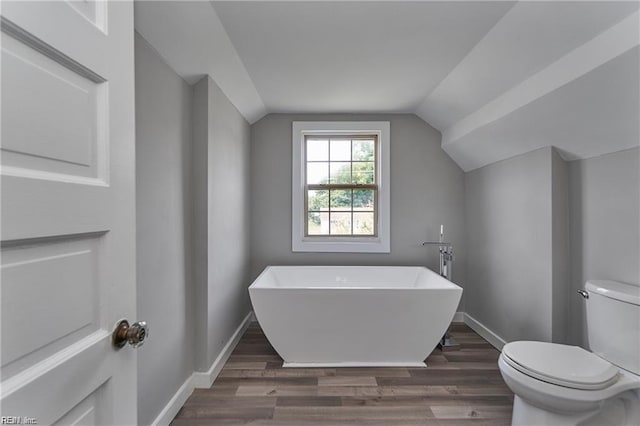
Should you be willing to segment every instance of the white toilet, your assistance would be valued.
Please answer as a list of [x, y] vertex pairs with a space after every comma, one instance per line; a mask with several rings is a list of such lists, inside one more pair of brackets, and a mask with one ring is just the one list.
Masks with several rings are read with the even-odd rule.
[[582, 294], [585, 299], [589, 351], [576, 346], [530, 341], [519, 341], [506, 344], [499, 359], [499, 367], [506, 383], [515, 395], [512, 422], [514, 426], [562, 425], [601, 426], [612, 425], [640, 426], [640, 287], [611, 281], [588, 281]]

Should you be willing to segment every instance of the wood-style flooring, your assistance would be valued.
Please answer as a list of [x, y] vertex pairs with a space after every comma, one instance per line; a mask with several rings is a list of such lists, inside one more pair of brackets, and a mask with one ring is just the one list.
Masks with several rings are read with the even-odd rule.
[[513, 395], [502, 380], [497, 363], [499, 352], [464, 324], [453, 324], [451, 334], [461, 345], [461, 350], [445, 352], [435, 349], [427, 359], [428, 368], [316, 368], [312, 369], [282, 368], [282, 361], [267, 340], [257, 323], [252, 323], [245, 333], [218, 377], [210, 389], [196, 389], [172, 422], [173, 426], [192, 425], [378, 425], [383, 426], [406, 425], [510, 425]]

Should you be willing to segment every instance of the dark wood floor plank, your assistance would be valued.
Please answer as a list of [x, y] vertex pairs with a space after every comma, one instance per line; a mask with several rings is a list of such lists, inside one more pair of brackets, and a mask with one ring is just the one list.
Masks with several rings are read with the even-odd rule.
[[[492, 379], [501, 376], [499, 369], [496, 364], [495, 368], [488, 368], [490, 364], [481, 363], [487, 368], [473, 368], [469, 367], [465, 368], [450, 368], [448, 364], [447, 367], [437, 367], [422, 369], [410, 369], [410, 376], [413, 377], [449, 378], [470, 377], [468, 376], [479, 377], [483, 377], [488, 379]], [[467, 363], [450, 363], [453, 364], [469, 364]], [[477, 363], [473, 363], [474, 366]]]
[[[503, 380], [499, 374], [464, 374], [465, 370], [447, 370], [446, 373], [461, 373], [448, 375], [439, 374], [415, 376], [407, 378], [380, 377], [376, 379], [378, 386], [404, 386], [427, 385], [461, 385], [484, 384], [498, 384]], [[434, 371], [434, 373], [439, 373], [443, 370], [438, 371]]]
[[230, 360], [225, 364], [224, 369], [229, 370], [265, 370], [267, 362], [243, 362], [232, 360]]
[[377, 386], [378, 384], [375, 377], [369, 376], [347, 376], [335, 375], [337, 376], [325, 377], [317, 377], [318, 386], [348, 386], [352, 387], [357, 386]]
[[223, 419], [238, 420], [242, 421], [258, 419], [269, 419], [273, 418], [274, 408], [270, 407], [250, 407], [246, 406], [240, 407], [214, 407], [203, 405], [199, 406], [184, 406], [179, 412], [178, 417], [188, 419], [192, 418], [201, 419], [209, 419], [213, 424], [215, 419]]
[[338, 426], [399, 426], [510, 425], [513, 395], [503, 381], [497, 365], [499, 352], [464, 324], [454, 323], [450, 330], [452, 337], [460, 343], [461, 350], [444, 352], [436, 349], [426, 358], [427, 368], [282, 368], [282, 361], [257, 324], [252, 322], [211, 388], [195, 390], [173, 421], [173, 426], [219, 425]]
[[317, 386], [319, 378], [315, 377], [219, 377], [215, 380], [217, 384], [225, 385], [246, 386], [255, 386], [272, 385], [276, 386], [281, 385], [302, 385], [300, 386], [310, 385]]
[[346, 421], [352, 421], [373, 420], [375, 421], [386, 420], [392, 425], [394, 420], [422, 420], [435, 417], [430, 408], [425, 406], [419, 407], [398, 407], [394, 406], [390, 407], [360, 406], [338, 407], [277, 407], [274, 409], [273, 420], [291, 420], [300, 419]]
[[252, 378], [261, 377], [279, 377], [283, 378], [290, 377], [311, 377], [332, 376], [336, 375], [336, 369], [324, 369], [316, 368], [312, 369], [298, 368], [283, 368], [259, 370], [228, 369], [224, 368], [218, 377]]
[[275, 354], [265, 354], [267, 355], [259, 354], [252, 354], [248, 355], [242, 354], [232, 353], [229, 359], [229, 362], [266, 362], [267, 364], [271, 362], [278, 363], [282, 366], [282, 360], [279, 355]]
[[[237, 385], [224, 385], [215, 383], [212, 387], [205, 390], [208, 394], [220, 396], [230, 395], [234, 395], [237, 393], [238, 387]], [[202, 390], [197, 388], [191, 396], [198, 395]]]
[[276, 386], [244, 385], [237, 388], [236, 396], [240, 397], [253, 396], [274, 396], [278, 397], [283, 396], [318, 396], [318, 386]]
[[247, 407], [248, 406], [259, 408], [272, 408], [276, 406], [277, 398], [273, 397], [238, 398], [237, 396], [223, 396], [215, 395], [215, 396], [199, 394], [198, 395], [194, 394], [185, 402], [184, 407], [193, 408], [191, 407], [207, 406], [211, 408]]
[[385, 377], [410, 377], [409, 370], [406, 368], [375, 368], [359, 367], [357, 368], [339, 368], [339, 376], [362, 376]]
[[476, 406], [457, 406], [448, 405], [444, 406], [429, 406], [436, 418], [443, 419], [466, 419], [471, 418], [486, 419], [503, 418], [508, 415], [511, 416], [511, 405], [493, 406], [484, 406], [480, 405]]
[[419, 396], [442, 395], [449, 395], [452, 391], [449, 387], [443, 386], [379, 386], [375, 387], [318, 387], [318, 395], [354, 396]]
[[[473, 369], [494, 370], [498, 370], [497, 362], [493, 361], [486, 361], [484, 362], [448, 362], [440, 364], [429, 364], [429, 368], [423, 371], [444, 370], [460, 370]], [[413, 369], [410, 371], [422, 371], [419, 369]], [[420, 373], [416, 374], [420, 376]]]
[[357, 405], [375, 406], [503, 406], [512, 404], [512, 399], [508, 396], [456, 396], [449, 394], [445, 396], [389, 396], [367, 397], [360, 396], [352, 397], [342, 397], [341, 400], [343, 406]]
[[279, 407], [300, 407], [331, 406], [342, 406], [342, 398], [333, 396], [299, 397], [288, 397], [278, 397], [276, 405]]

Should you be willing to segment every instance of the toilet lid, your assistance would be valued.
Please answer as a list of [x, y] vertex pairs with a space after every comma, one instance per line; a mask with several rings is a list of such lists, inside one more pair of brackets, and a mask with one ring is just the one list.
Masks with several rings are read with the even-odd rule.
[[575, 389], [597, 390], [606, 388], [617, 380], [618, 369], [607, 361], [580, 347], [542, 342], [526, 341], [519, 341], [506, 344], [502, 352], [505, 356], [505, 360], [510, 365], [523, 373], [546, 382]]

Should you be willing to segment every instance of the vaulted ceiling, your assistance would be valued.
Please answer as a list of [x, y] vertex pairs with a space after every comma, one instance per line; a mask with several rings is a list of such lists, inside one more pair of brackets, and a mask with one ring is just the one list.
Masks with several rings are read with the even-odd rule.
[[639, 145], [640, 88], [640, 35], [638, 2], [525, 2], [345, 1], [335, 2], [301, 1], [157, 2], [141, 1], [136, 3], [136, 28], [180, 75], [191, 83], [209, 73], [250, 123], [271, 112], [355, 113], [359, 112], [414, 113], [443, 133], [442, 147], [466, 171], [544, 146], [555, 145], [566, 159], [586, 158]]

